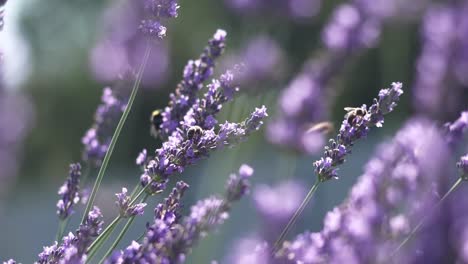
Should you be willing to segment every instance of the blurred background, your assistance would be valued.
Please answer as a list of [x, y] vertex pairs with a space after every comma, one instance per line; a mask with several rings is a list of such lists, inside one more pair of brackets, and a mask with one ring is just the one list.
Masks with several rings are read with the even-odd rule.
[[[337, 9], [344, 1], [297, 0], [288, 6], [281, 4], [262, 5], [261, 1], [219, 0], [180, 1], [179, 16], [166, 22], [168, 36], [158, 43], [145, 73], [142, 86], [116, 148], [97, 201], [107, 223], [116, 215], [115, 194], [124, 186], [131, 189], [139, 179], [141, 171], [134, 162], [141, 149], [154, 150], [162, 143], [150, 136], [149, 118], [152, 110], [164, 107], [182, 75], [185, 62], [199, 56], [207, 42], [219, 27], [228, 32], [226, 52], [218, 63], [215, 76], [236, 64], [245, 63], [248, 72], [257, 72], [251, 76], [244, 76], [239, 97], [223, 108], [219, 120], [241, 121], [256, 107], [266, 104], [270, 116], [264, 127], [245, 142], [232, 149], [225, 149], [176, 176], [191, 185], [184, 200], [185, 212], [198, 200], [222, 192], [228, 176], [246, 162], [255, 169], [251, 195], [234, 207], [229, 220], [218, 230], [203, 240], [189, 257], [188, 263], [206, 263], [227, 258], [239, 239], [260, 235], [262, 220], [256, 209], [255, 194], [267, 185], [275, 186], [289, 180], [298, 183], [298, 193], [305, 194], [315, 181], [312, 163], [321, 156], [321, 151], [305, 153], [283, 145], [272, 144], [267, 135], [269, 123], [282, 116], [279, 100], [283, 92], [310, 61], [335, 52], [324, 40], [324, 28], [332, 20]], [[20, 122], [22, 136], [15, 148], [15, 168], [1, 184], [0, 203], [0, 255], [2, 260], [13, 258], [24, 263], [32, 263], [44, 246], [52, 244], [58, 221], [56, 214], [57, 190], [67, 176], [69, 163], [80, 161], [83, 147], [80, 139], [90, 126], [104, 87], [112, 84], [123, 65], [139, 59], [138, 42], [130, 51], [118, 42], [127, 36], [119, 31], [131, 25], [123, 1], [87, 0], [72, 1], [50, 0], [12, 0], [6, 4], [4, 31], [0, 35], [0, 46], [4, 53], [3, 70], [6, 92], [21, 98], [21, 106], [11, 115], [8, 123]], [[399, 1], [395, 1], [394, 13], [380, 16], [378, 35], [371, 44], [356, 49], [340, 61], [340, 67], [323, 86], [332, 96], [323, 118], [334, 124], [335, 129], [330, 136], [335, 134], [345, 113], [343, 107], [370, 104], [380, 89], [395, 81], [404, 82], [405, 93], [397, 110], [387, 117], [383, 128], [373, 129], [368, 137], [357, 144], [345, 165], [340, 170], [342, 179], [323, 184], [291, 233], [296, 234], [305, 230], [320, 230], [325, 213], [341, 202], [356, 179], [363, 171], [363, 166], [381, 140], [391, 137], [404, 121], [417, 112], [413, 104], [418, 59], [423, 49], [422, 17], [431, 3], [421, 0], [414, 3], [414, 10], [399, 14]], [[136, 221], [121, 247], [143, 232], [147, 221], [152, 220], [152, 209], [165, 195], [160, 195], [149, 202], [147, 213]], [[455, 110], [443, 116], [434, 117], [441, 123], [458, 117]], [[75, 230], [82, 205], [69, 227]], [[300, 199], [287, 202], [287, 197], [276, 202], [297, 204]], [[382, 5], [388, 1], [375, 1]]]

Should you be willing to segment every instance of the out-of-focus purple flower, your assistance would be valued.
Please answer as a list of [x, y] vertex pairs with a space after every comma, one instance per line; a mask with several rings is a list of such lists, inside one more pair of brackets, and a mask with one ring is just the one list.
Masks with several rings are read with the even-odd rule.
[[[139, 32], [138, 27], [146, 34], [154, 34], [158, 39], [163, 36], [166, 30], [159, 20], [148, 19], [146, 17], [143, 22], [141, 21], [147, 12], [157, 13], [157, 10], [151, 12], [152, 7], [146, 5], [152, 5], [157, 9], [160, 1], [141, 1], [126, 1], [123, 3], [117, 3], [109, 8], [104, 14], [102, 24], [104, 24], [102, 37], [97, 42], [91, 53], [90, 60], [91, 69], [98, 79], [106, 82], [115, 81], [119, 75], [129, 70], [135, 70], [142, 62], [147, 44], [147, 38]], [[168, 45], [162, 41], [158, 41], [158, 45], [153, 45], [149, 57], [147, 65], [144, 70], [142, 76], [143, 87], [152, 87], [165, 81], [167, 76], [169, 61], [168, 55], [169, 49]], [[170, 2], [176, 4], [175, 0]]]
[[257, 16], [262, 13], [266, 15], [272, 14], [276, 15], [289, 17], [298, 21], [309, 18], [313, 17], [319, 12], [321, 5], [321, 0], [285, 0], [287, 1], [279, 0], [226, 0], [226, 4], [232, 9], [237, 12], [256, 15]]
[[[296, 240], [284, 243], [278, 255], [283, 257], [293, 262], [308, 263], [374, 263], [385, 262], [403, 239], [440, 198], [435, 191], [440, 186], [447, 169], [449, 149], [442, 134], [430, 121], [417, 120], [410, 120], [391, 142], [384, 143], [377, 149], [375, 157], [366, 165], [365, 172], [354, 186], [345, 202], [340, 206], [329, 212], [324, 221], [324, 228], [318, 233], [305, 233], [298, 236]], [[417, 259], [418, 255], [414, 247], [428, 256], [441, 257], [439, 243], [434, 243], [439, 238], [440, 230], [431, 229], [434, 239], [416, 239], [410, 250], [404, 252], [402, 259]], [[433, 159], [433, 153], [441, 154], [438, 159]]]
[[14, 260], [12, 259], [8, 259], [10, 260], [3, 262], [3, 264], [16, 264], [18, 263]]
[[139, 166], [143, 166], [145, 163], [147, 159], [147, 150], [145, 149], [143, 149], [139, 154], [136, 159], [136, 164]]
[[69, 215], [73, 213], [73, 206], [80, 201], [79, 186], [81, 174], [81, 165], [78, 163], [74, 164], [70, 164], [70, 169], [68, 178], [65, 182], [60, 188], [58, 192], [61, 198], [57, 203], [57, 213], [60, 219], [66, 219]]
[[468, 111], [463, 111], [458, 119], [452, 123], [447, 123], [445, 124], [445, 128], [449, 144], [455, 145], [467, 134], [468, 130]]
[[338, 177], [337, 170], [337, 166], [344, 163], [346, 155], [350, 152], [352, 147], [357, 140], [366, 137], [369, 129], [374, 126], [381, 127], [384, 121], [383, 116], [392, 111], [397, 104], [399, 98], [403, 92], [401, 83], [392, 83], [391, 88], [384, 89], [380, 90], [378, 99], [374, 99], [373, 103], [369, 108], [365, 105], [348, 112], [342, 124], [338, 135], [336, 139], [331, 139], [328, 146], [325, 147], [324, 157], [314, 163], [315, 171], [320, 181], [326, 181]]
[[194, 245], [210, 231], [220, 225], [228, 218], [228, 214], [233, 202], [245, 195], [248, 184], [247, 178], [251, 176], [252, 172], [246, 167], [241, 167], [239, 175], [231, 176], [227, 184], [226, 194], [223, 199], [213, 196], [200, 201], [192, 207], [189, 215], [185, 217], [180, 217], [180, 199], [188, 187], [185, 183], [179, 182], [166, 200], [164, 204], [159, 204], [155, 209], [155, 218], [153, 224], [148, 226], [146, 234], [141, 244], [133, 241], [132, 244], [123, 251], [116, 251], [107, 261], [107, 263], [181, 263], [185, 262], [186, 256], [192, 249]]
[[83, 159], [95, 166], [100, 166], [109, 146], [113, 133], [122, 114], [126, 106], [127, 100], [124, 96], [120, 96], [112, 89], [108, 87], [103, 89], [103, 94], [101, 98], [101, 103], [98, 107], [95, 114], [94, 123], [90, 129], [86, 133], [82, 140], [84, 147]]
[[183, 79], [178, 85], [175, 92], [171, 94], [169, 103], [162, 114], [163, 118], [163, 122], [160, 126], [159, 133], [164, 139], [171, 135], [179, 125], [180, 121], [182, 121], [188, 110], [192, 107], [196, 100], [198, 91], [202, 88], [205, 81], [212, 76], [216, 59], [224, 52], [225, 44], [225, 40], [227, 33], [223, 30], [219, 29], [208, 42], [208, 46], [197, 60], [190, 60], [185, 67], [183, 75]]
[[230, 250], [229, 254], [228, 259], [225, 263], [234, 264], [255, 264], [259, 263], [266, 264], [271, 263], [270, 260], [268, 246], [266, 242], [261, 241], [261, 239], [254, 237], [248, 237], [235, 242], [235, 246]]
[[120, 215], [121, 217], [126, 218], [133, 216], [139, 215], [143, 215], [145, 206], [146, 206], [146, 203], [138, 203], [130, 206], [131, 197], [127, 195], [127, 190], [126, 188], [122, 188], [122, 192], [121, 193], [117, 193], [116, 195], [118, 199], [116, 203], [119, 208]]
[[266, 35], [262, 35], [249, 40], [247, 44], [237, 53], [228, 55], [225, 60], [222, 61], [223, 67], [231, 67], [234, 65], [241, 65], [237, 79], [242, 85], [246, 85], [245, 89], [255, 89], [261, 83], [261, 87], [268, 86], [268, 83], [276, 81], [283, 75], [285, 64], [285, 60], [283, 52], [278, 43], [273, 39]]
[[52, 246], [44, 247], [42, 252], [38, 255], [39, 259], [34, 263], [41, 264], [45, 264], [56, 263], [60, 264], [75, 263], [85, 263], [87, 256], [87, 249], [95, 238], [100, 234], [103, 225], [102, 216], [99, 208], [95, 207], [89, 213], [85, 221], [74, 234], [70, 232], [68, 235], [63, 238], [60, 246], [56, 241]]
[[[464, 79], [468, 74], [468, 68], [459, 62], [464, 60], [468, 53], [467, 43], [468, 39], [466, 32], [468, 32], [468, 20], [465, 12], [468, 8], [468, 4], [461, 2], [454, 3], [438, 4], [431, 7], [427, 12], [424, 18], [422, 28], [422, 33], [423, 45], [421, 53], [417, 61], [416, 72], [417, 73], [414, 85], [414, 107], [422, 114], [444, 121], [453, 116], [465, 107], [468, 99], [465, 92], [467, 84]], [[463, 79], [457, 78], [459, 72], [463, 72]]]
[[272, 187], [265, 185], [258, 186], [254, 191], [253, 195], [256, 207], [261, 215], [263, 220], [267, 222], [272, 221], [276, 228], [288, 221], [300, 204], [305, 194], [304, 186], [295, 181], [284, 181], [277, 185]]
[[342, 4], [336, 8], [331, 20], [324, 29], [322, 38], [327, 48], [336, 52], [350, 52], [372, 47], [376, 44], [380, 33], [380, 20], [373, 17], [367, 16], [358, 8], [361, 6], [350, 4]]
[[325, 142], [324, 136], [321, 132], [309, 131], [310, 125], [316, 123], [325, 121], [327, 117], [326, 108], [327, 110], [327, 102], [324, 94], [323, 87], [318, 81], [319, 77], [310, 73], [317, 68], [313, 65], [306, 65], [302, 73], [295, 77], [286, 89], [280, 94], [279, 104], [281, 111], [280, 116], [269, 125], [267, 132], [268, 139], [273, 143], [278, 145], [287, 147], [297, 151], [312, 154], [318, 152], [323, 146]]

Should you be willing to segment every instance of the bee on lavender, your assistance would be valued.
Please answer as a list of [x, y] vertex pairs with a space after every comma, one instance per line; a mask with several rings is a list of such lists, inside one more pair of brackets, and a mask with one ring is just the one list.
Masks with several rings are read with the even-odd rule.
[[197, 125], [190, 127], [187, 131], [187, 139], [192, 140], [195, 142], [198, 142], [201, 138], [202, 137], [204, 132], [202, 128], [199, 126], [195, 126]]
[[153, 111], [150, 118], [151, 126], [151, 130], [150, 132], [153, 137], [158, 138], [160, 134], [160, 127], [163, 122], [162, 111], [161, 109], [158, 109]]
[[345, 107], [344, 110], [347, 111], [345, 118], [347, 120], [348, 124], [352, 125], [356, 124], [356, 122], [360, 120], [367, 114], [367, 109], [366, 111], [365, 107]]

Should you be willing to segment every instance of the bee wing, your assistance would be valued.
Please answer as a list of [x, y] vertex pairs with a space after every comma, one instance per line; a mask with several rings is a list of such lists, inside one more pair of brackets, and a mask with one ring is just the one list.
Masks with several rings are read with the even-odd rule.
[[344, 110], [348, 112], [353, 110], [356, 108], [352, 107], [345, 107]]

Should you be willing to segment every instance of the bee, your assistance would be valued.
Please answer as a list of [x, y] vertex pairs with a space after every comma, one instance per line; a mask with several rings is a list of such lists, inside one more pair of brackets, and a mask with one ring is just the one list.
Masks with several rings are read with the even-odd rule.
[[196, 142], [200, 140], [200, 139], [203, 135], [204, 131], [203, 130], [200, 126], [191, 126], [187, 131], [187, 138]]
[[151, 132], [150, 130], [151, 135], [155, 137], [156, 138], [159, 136], [160, 132], [160, 127], [163, 122], [162, 111], [161, 109], [158, 109], [153, 111], [150, 118], [151, 126]]
[[345, 118], [347, 120], [348, 124], [353, 125], [357, 122], [356, 121], [361, 119], [367, 114], [367, 110], [363, 107], [345, 107], [344, 110], [347, 111]]
[[334, 127], [332, 123], [330, 122], [324, 121], [326, 122], [322, 122], [311, 125], [307, 130], [306, 133], [310, 133], [317, 132], [323, 134], [327, 134], [333, 131], [334, 129]]

